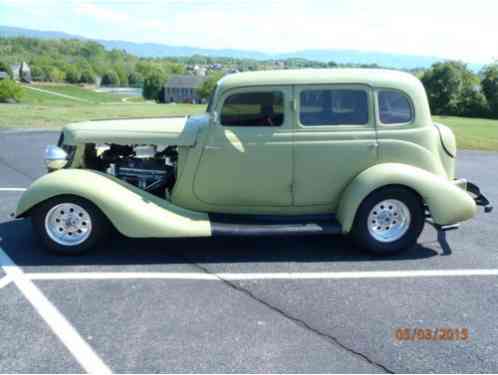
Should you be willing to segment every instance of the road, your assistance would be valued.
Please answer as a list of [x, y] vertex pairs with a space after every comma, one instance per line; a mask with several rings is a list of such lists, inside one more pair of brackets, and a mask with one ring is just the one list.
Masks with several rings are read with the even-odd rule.
[[[349, 239], [340, 237], [302, 237], [297, 238], [132, 240], [116, 236], [107, 244], [82, 257], [64, 257], [45, 254], [32, 238], [30, 220], [11, 220], [10, 216], [23, 189], [44, 172], [42, 156], [45, 144], [57, 142], [56, 132], [4, 132], [0, 133], [0, 330], [0, 372], [321, 372], [498, 372], [498, 357], [496, 312], [498, 308], [498, 268], [497, 213], [483, 214], [443, 238], [427, 225], [417, 247], [401, 255], [380, 259], [368, 256], [355, 249]], [[494, 170], [498, 164], [498, 153], [462, 151], [459, 155], [458, 174], [479, 184], [493, 202], [498, 202], [498, 187]], [[467, 340], [422, 341], [398, 341], [395, 336], [396, 328], [468, 328], [469, 336]]]

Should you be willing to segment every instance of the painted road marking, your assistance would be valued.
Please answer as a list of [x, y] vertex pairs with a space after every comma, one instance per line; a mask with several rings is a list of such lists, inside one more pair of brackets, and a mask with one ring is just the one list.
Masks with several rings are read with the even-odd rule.
[[394, 271], [366, 271], [332, 272], [260, 273], [184, 273], [154, 272], [77, 272], [43, 273], [28, 273], [24, 276], [32, 280], [102, 280], [125, 279], [154, 279], [159, 280], [163, 279], [172, 280], [228, 280], [232, 281], [255, 280], [303, 280], [326, 279], [369, 279], [402, 278], [443, 277], [495, 276], [498, 276], [498, 269], [463, 269], [459, 270], [416, 270]]
[[0, 188], [0, 192], [18, 192], [16, 191], [22, 192], [28, 190], [25, 188]]
[[6, 276], [5, 276], [1, 279], [0, 280], [0, 289], [1, 289], [9, 284], [12, 280], [12, 278], [8, 275]]
[[32, 281], [28, 279], [24, 273], [0, 247], [0, 265], [5, 272], [12, 280], [25, 297], [67, 348], [83, 368], [86, 372], [94, 374], [108, 374], [112, 373], [108, 366], [104, 363], [87, 343], [51, 302], [46, 297]]

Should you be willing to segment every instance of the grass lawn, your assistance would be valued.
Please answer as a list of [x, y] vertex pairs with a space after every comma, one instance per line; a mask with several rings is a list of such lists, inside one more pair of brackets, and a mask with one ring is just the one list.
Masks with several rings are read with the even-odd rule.
[[480, 119], [457, 117], [434, 116], [434, 121], [448, 126], [456, 133], [458, 149], [474, 149], [483, 150], [498, 151], [498, 120]]
[[[99, 104], [104, 103], [121, 102], [125, 96], [114, 94], [97, 92], [91, 89], [78, 86], [79, 85], [59, 84], [32, 84], [30, 85], [23, 85], [24, 89], [24, 96], [22, 100], [23, 103], [36, 104], [57, 104], [78, 103]], [[42, 90], [64, 95], [75, 98], [75, 100], [35, 90], [35, 89]]]

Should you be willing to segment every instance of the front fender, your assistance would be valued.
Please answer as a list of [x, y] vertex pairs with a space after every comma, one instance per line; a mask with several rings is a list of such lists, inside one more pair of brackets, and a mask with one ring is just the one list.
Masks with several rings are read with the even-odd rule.
[[397, 163], [384, 163], [373, 166], [359, 174], [348, 186], [343, 193], [339, 205], [337, 216], [343, 227], [343, 231], [347, 233], [351, 230], [357, 210], [364, 199], [373, 191], [384, 186], [393, 185], [401, 185], [416, 191], [422, 198], [425, 204], [429, 207], [434, 223], [441, 225], [450, 225], [470, 219], [475, 215], [477, 210], [475, 202], [468, 193], [444, 177], [438, 176], [416, 167]]
[[17, 217], [29, 215], [30, 210], [38, 204], [48, 199], [61, 195], [74, 195], [87, 199], [97, 206], [108, 218], [119, 232], [129, 237], [134, 237], [138, 238], [147, 237], [159, 238], [164, 237], [205, 237], [211, 235], [211, 227], [207, 214], [187, 210], [174, 205], [167, 201], [135, 187], [112, 176], [92, 170], [74, 169], [63, 169], [48, 174], [35, 181], [21, 197], [16, 212]]

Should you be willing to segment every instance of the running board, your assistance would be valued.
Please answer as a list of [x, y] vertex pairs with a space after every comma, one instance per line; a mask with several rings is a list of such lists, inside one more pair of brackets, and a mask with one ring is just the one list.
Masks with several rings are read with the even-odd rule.
[[339, 222], [333, 217], [327, 215], [292, 217], [266, 216], [268, 215], [256, 216], [226, 215], [210, 215], [211, 227], [213, 237], [228, 236], [248, 236], [252, 237], [267, 236], [294, 236], [317, 235], [334, 235], [342, 233], [342, 228]]

